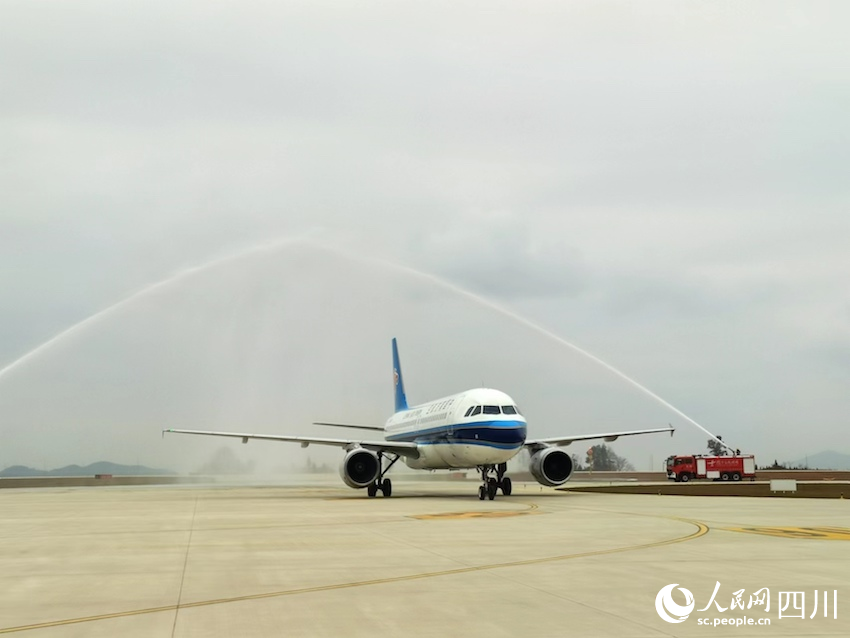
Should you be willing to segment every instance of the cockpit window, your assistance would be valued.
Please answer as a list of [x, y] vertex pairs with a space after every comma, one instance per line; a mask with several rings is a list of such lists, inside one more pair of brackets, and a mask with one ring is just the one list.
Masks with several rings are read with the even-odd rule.
[[517, 414], [517, 412], [515, 406], [508, 405], [506, 406], [501, 406], [501, 410], [503, 414], [508, 414], [513, 415]]
[[472, 416], [477, 415], [481, 413], [481, 406], [475, 406], [472, 410], [470, 414], [470, 416]]
[[471, 414], [475, 406], [470, 406], [464, 415], [464, 417], [469, 417]]
[[484, 406], [483, 407], [483, 413], [486, 414], [500, 414], [501, 412], [499, 406], [486, 405]]

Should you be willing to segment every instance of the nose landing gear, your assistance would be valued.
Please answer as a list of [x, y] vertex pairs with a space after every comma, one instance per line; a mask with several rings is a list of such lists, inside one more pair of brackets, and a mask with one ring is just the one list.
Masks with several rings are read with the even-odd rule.
[[[507, 468], [506, 463], [502, 463], [497, 465], [488, 465], [478, 466], [477, 470], [481, 473], [482, 483], [478, 491], [479, 500], [494, 500], [499, 489], [502, 490], [503, 495], [508, 496], [512, 493], [512, 486], [511, 479], [505, 475]], [[489, 476], [494, 472], [496, 476]]]

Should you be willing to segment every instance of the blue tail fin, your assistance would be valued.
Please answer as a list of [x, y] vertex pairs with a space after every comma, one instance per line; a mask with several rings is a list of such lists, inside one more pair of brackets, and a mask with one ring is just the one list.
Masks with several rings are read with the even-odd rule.
[[393, 360], [393, 373], [395, 397], [395, 411], [397, 412], [408, 409], [408, 406], [404, 386], [398, 352], [397, 342], [394, 337], [392, 340]]

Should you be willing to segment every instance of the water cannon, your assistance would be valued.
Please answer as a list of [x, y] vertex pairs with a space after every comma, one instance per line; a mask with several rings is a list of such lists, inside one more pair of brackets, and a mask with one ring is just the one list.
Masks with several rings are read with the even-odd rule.
[[740, 456], [740, 449], [733, 448], [722, 440], [722, 436], [718, 435], [716, 436], [711, 433], [711, 437], [718, 442], [731, 454], [735, 456]]

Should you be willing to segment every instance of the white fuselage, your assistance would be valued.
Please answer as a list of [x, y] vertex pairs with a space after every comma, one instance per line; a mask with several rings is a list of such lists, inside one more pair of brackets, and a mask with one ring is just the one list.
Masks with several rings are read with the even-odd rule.
[[397, 412], [387, 420], [385, 427], [386, 440], [393, 442], [415, 442], [419, 450], [419, 458], [404, 457], [405, 464], [414, 469], [474, 468], [478, 466], [504, 463], [515, 456], [523, 446], [526, 436], [526, 420], [519, 412], [514, 401], [506, 394], [497, 390], [479, 388], [440, 399]]

